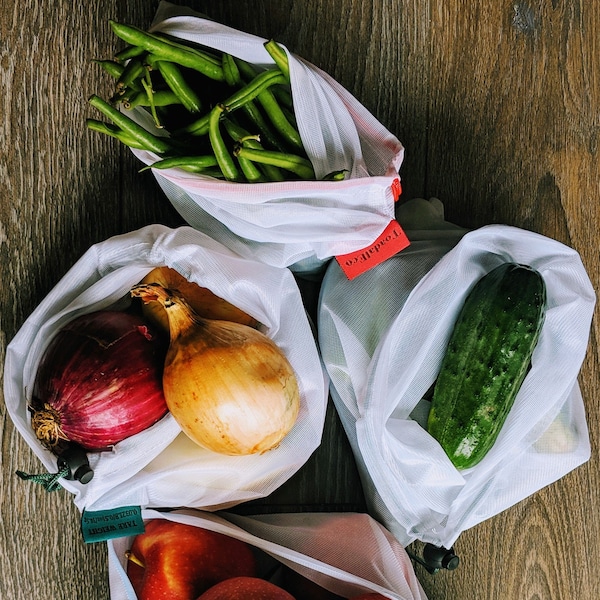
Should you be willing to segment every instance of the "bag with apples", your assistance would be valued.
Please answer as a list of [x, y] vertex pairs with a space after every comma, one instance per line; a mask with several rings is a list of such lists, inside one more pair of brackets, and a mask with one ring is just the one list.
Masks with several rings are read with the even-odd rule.
[[183, 509], [171, 512], [142, 511], [146, 531], [135, 536], [114, 539], [107, 542], [111, 600], [155, 600], [162, 597], [172, 600], [249, 600], [256, 597], [265, 600], [426, 600], [426, 596], [416, 576], [406, 551], [384, 527], [364, 513], [315, 513], [242, 516], [226, 513], [217, 514]]
[[[72, 493], [79, 510], [96, 511], [135, 505], [142, 507], [191, 507], [214, 510], [270, 494], [300, 468], [320, 444], [328, 396], [327, 383], [311, 325], [292, 272], [239, 257], [223, 245], [189, 226], [173, 229], [160, 225], [152, 225], [95, 244], [83, 255], [29, 317], [7, 348], [4, 376], [4, 391], [9, 416], [49, 473], [20, 475], [54, 489], [60, 485]], [[171, 288], [167, 324], [160, 324], [167, 307], [151, 300], [145, 305], [132, 296], [132, 288], [158, 293]], [[168, 331], [174, 319], [180, 329], [177, 340], [169, 342]], [[210, 437], [220, 427], [230, 426], [230, 431]], [[190, 420], [201, 422], [203, 438]], [[142, 353], [155, 342], [150, 359]], [[163, 313], [146, 312], [150, 306], [158, 306]], [[192, 325], [184, 336], [182, 323]], [[51, 443], [58, 422], [58, 439]], [[219, 398], [230, 402], [223, 410]], [[189, 300], [185, 307], [178, 294]]]

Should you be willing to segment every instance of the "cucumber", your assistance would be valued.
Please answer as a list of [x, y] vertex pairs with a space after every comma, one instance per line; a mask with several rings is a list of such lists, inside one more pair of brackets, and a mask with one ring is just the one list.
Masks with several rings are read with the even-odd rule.
[[541, 274], [530, 266], [508, 262], [500, 265], [478, 280], [467, 296], [450, 337], [434, 387], [427, 425], [428, 432], [439, 442], [455, 467], [465, 469], [476, 465], [493, 446], [507, 417], [530, 366], [531, 357], [537, 344], [544, 320], [546, 305], [546, 287]]

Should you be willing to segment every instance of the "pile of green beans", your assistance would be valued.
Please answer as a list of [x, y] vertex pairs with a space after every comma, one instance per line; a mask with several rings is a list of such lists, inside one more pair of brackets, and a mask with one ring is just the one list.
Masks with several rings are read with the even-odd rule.
[[[110, 122], [89, 118], [86, 122], [89, 129], [114, 137], [129, 147], [153, 152], [161, 158], [146, 168], [165, 169], [174, 167], [228, 181], [249, 183], [315, 179], [315, 172], [307, 156], [298, 130], [293, 107], [287, 56], [281, 47], [273, 40], [266, 41], [265, 47], [275, 63], [272, 68], [262, 69], [231, 55], [158, 33], [149, 33], [135, 27], [111, 21], [112, 31], [126, 45], [112, 59], [95, 61], [115, 79], [115, 92], [108, 101], [94, 94], [88, 102]], [[126, 113], [135, 108], [147, 111], [156, 127], [152, 132], [141, 126]], [[326, 179], [335, 180], [344, 179], [344, 172], [330, 174]], [[164, 131], [166, 135], [156, 135], [156, 129]]]

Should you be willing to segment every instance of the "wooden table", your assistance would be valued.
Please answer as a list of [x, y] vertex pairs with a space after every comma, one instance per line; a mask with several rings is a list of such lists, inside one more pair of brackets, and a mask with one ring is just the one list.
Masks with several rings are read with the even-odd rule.
[[[436, 196], [444, 201], [448, 219], [467, 228], [502, 222], [533, 230], [568, 244], [579, 251], [595, 288], [600, 284], [599, 236], [600, 198], [600, 2], [589, 2], [316, 0], [258, 0], [251, 2], [198, 0], [184, 3], [226, 24], [282, 42], [335, 77], [402, 141], [407, 150], [402, 172], [404, 198]], [[32, 310], [91, 244], [155, 221], [174, 226], [182, 223], [148, 173], [138, 174], [139, 165], [127, 149], [102, 136], [88, 133], [83, 122], [92, 112], [85, 101], [93, 93], [108, 94], [109, 80], [91, 60], [109, 56], [117, 43], [109, 29], [108, 18], [148, 27], [158, 3], [145, 1], [77, 3], [43, 1], [0, 4], [0, 115], [0, 355]], [[462, 534], [455, 547], [462, 560], [459, 570], [432, 575], [416, 567], [430, 600], [593, 600], [600, 590], [600, 522], [598, 440], [599, 351], [597, 318], [580, 378], [590, 427], [593, 459], [569, 475], [498, 516]], [[0, 483], [0, 597], [7, 600], [46, 598], [92, 600], [108, 598], [105, 546], [83, 544], [78, 527], [78, 513], [65, 490], [51, 493], [15, 477], [17, 468], [34, 473], [41, 465], [16, 432], [2, 404], [2, 471]], [[330, 410], [322, 446], [298, 475], [273, 496], [252, 506], [256, 510], [364, 510], [355, 468], [334, 412]]]

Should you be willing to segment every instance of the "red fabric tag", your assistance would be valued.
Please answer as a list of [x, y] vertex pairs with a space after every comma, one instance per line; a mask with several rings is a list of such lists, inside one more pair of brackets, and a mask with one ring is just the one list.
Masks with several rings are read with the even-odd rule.
[[402, 193], [402, 188], [401, 183], [399, 178], [395, 178], [391, 184], [391, 188], [395, 203], [397, 201]]
[[401, 226], [396, 220], [392, 220], [376, 240], [371, 244], [365, 248], [347, 254], [336, 256], [337, 261], [349, 280], [351, 280], [387, 259], [408, 246], [410, 242]]

